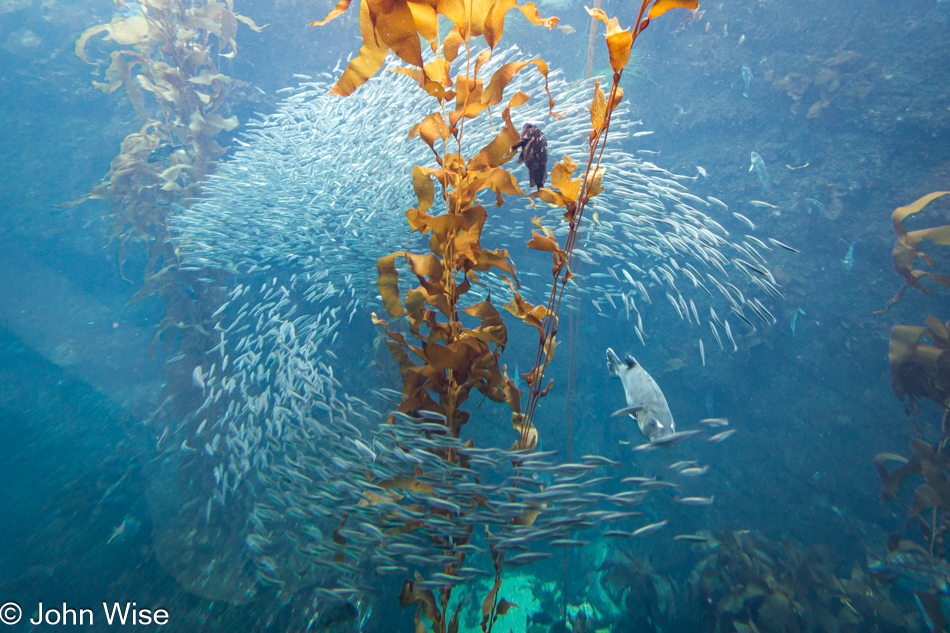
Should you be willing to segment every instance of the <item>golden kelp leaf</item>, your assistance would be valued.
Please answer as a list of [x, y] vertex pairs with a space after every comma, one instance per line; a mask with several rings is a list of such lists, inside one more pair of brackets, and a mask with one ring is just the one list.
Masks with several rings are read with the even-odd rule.
[[621, 102], [623, 97], [623, 87], [617, 86], [613, 97], [608, 105], [610, 111], [613, 112], [616, 108]]
[[482, 36], [484, 29], [485, 20], [496, 0], [430, 0], [437, 2], [437, 12], [451, 21], [460, 29], [465, 29], [467, 36]]
[[595, 196], [605, 191], [602, 185], [603, 177], [607, 167], [600, 167], [592, 174], [588, 174], [588, 185], [586, 190], [586, 194], [589, 198]]
[[168, 283], [168, 279], [174, 274], [172, 271], [178, 268], [176, 265], [168, 265], [145, 279], [142, 285], [133, 297], [129, 299], [127, 303], [134, 303], [142, 300], [150, 296], [157, 294], [159, 289], [163, 284]]
[[423, 348], [429, 365], [440, 370], [449, 370], [461, 373], [467, 373], [469, 368], [469, 358], [465, 347], [456, 343], [449, 346], [434, 344], [424, 344]]
[[427, 77], [445, 87], [453, 86], [450, 72], [450, 65], [445, 59], [438, 59], [426, 64], [423, 69]]
[[423, 255], [419, 255], [406, 252], [406, 256], [409, 261], [413, 273], [421, 277], [428, 277], [430, 281], [437, 281], [441, 280], [443, 273], [443, 266], [439, 259], [434, 255], [430, 253]]
[[537, 506], [528, 510], [527, 510], [513, 520], [513, 524], [520, 526], [532, 526], [543, 511], [543, 506]]
[[231, 78], [228, 76], [220, 73], [216, 73], [208, 69], [203, 69], [199, 75], [191, 77], [187, 80], [191, 83], [202, 85], [211, 85], [216, 80], [226, 83], [230, 82]]
[[411, 209], [406, 212], [406, 216], [412, 228], [419, 231], [423, 234], [431, 230], [437, 236], [440, 241], [444, 240], [447, 233], [459, 230], [462, 226], [463, 218], [457, 215], [445, 214], [437, 216], [432, 216], [415, 209]]
[[115, 18], [111, 21], [107, 29], [109, 34], [103, 39], [115, 41], [117, 44], [129, 46], [141, 43], [147, 38], [149, 29], [147, 19], [139, 14], [125, 19]]
[[595, 87], [594, 96], [590, 108], [592, 127], [593, 131], [598, 131], [602, 128], [606, 121], [606, 117], [607, 107], [605, 94], [600, 86], [599, 80], [595, 80]]
[[443, 55], [447, 62], [452, 63], [457, 56], [458, 51], [464, 40], [460, 34], [458, 26], [454, 26], [443, 42]]
[[525, 322], [535, 327], [544, 335], [543, 323], [543, 319], [550, 314], [546, 307], [541, 305], [534, 305], [524, 300], [520, 293], [515, 293], [513, 299], [505, 304], [505, 309], [510, 313]]
[[347, 96], [364, 83], [381, 68], [390, 47], [378, 40], [370, 18], [368, 5], [364, 0], [360, 8], [360, 27], [363, 43], [356, 58], [351, 61], [330, 92], [332, 94]]
[[493, 305], [488, 301], [482, 301], [461, 310], [461, 313], [478, 318], [482, 320], [493, 319], [500, 319], [501, 315]]
[[[380, 4], [384, 5], [392, 10], [383, 11], [376, 15], [375, 26], [377, 36], [402, 60], [412, 65], [421, 68], [425, 65], [422, 58], [421, 45], [413, 15], [406, 1], [384, 0]], [[375, 0], [367, 0], [368, 4], [372, 5]]]
[[936, 491], [927, 484], [923, 484], [914, 491], [912, 507], [908, 511], [908, 517], [918, 516], [922, 512], [931, 508], [938, 507], [945, 507]]
[[519, 71], [530, 64], [534, 64], [545, 79], [545, 89], [549, 97], [549, 106], [552, 116], [561, 116], [553, 114], [554, 100], [548, 88], [548, 66], [541, 58], [519, 62], [509, 62], [496, 70], [491, 79], [489, 85], [481, 96], [481, 104], [491, 107], [499, 103], [503, 100], [503, 91]]
[[950, 507], [950, 484], [944, 474], [943, 465], [943, 458], [939, 456], [931, 445], [917, 437], [910, 442], [911, 449], [920, 462], [921, 471], [927, 483], [939, 501], [939, 505], [945, 508]]
[[552, 187], [558, 189], [563, 197], [568, 200], [575, 201], [580, 193], [580, 178], [576, 179], [572, 179], [573, 172], [577, 169], [577, 165], [568, 155], [564, 155], [563, 159], [555, 164], [551, 172], [551, 181]]
[[524, 441], [516, 444], [518, 450], [529, 450], [537, 447], [539, 435], [536, 427], [532, 426], [525, 431], [524, 436]]
[[436, 4], [428, 0], [418, 1], [409, 0], [408, 7], [412, 15], [416, 30], [420, 36], [429, 42], [434, 43], [438, 37], [439, 27], [437, 8]]
[[521, 7], [517, 6], [517, 0], [496, 0], [491, 7], [486, 17], [484, 25], [484, 36], [489, 48], [493, 49], [502, 38], [505, 16], [510, 9], [517, 7], [527, 19], [534, 24], [544, 26], [550, 30], [554, 28], [559, 21], [557, 17], [542, 18], [534, 3], [528, 3]]
[[[897, 494], [905, 481], [910, 477], [920, 472], [920, 462], [916, 458], [911, 462], [899, 455], [883, 453], [875, 456], [873, 462], [882, 480], [881, 501], [885, 502], [897, 498]], [[885, 466], [886, 461], [898, 461], [903, 464], [892, 472], [888, 472]]]
[[406, 314], [399, 299], [398, 278], [398, 273], [395, 267], [395, 259], [405, 254], [400, 252], [389, 255], [379, 259], [377, 264], [378, 276], [378, 286], [384, 307], [391, 316], [396, 317]]
[[433, 494], [434, 490], [430, 484], [421, 481], [414, 477], [408, 476], [399, 476], [392, 479], [384, 480], [377, 483], [380, 487], [388, 490], [392, 488], [407, 490], [411, 492], [419, 492], [429, 494]]
[[434, 184], [431, 178], [431, 173], [433, 170], [414, 165], [412, 174], [413, 180], [413, 186], [418, 202], [418, 212], [424, 212], [432, 207], [434, 199]]
[[206, 136], [213, 136], [222, 130], [231, 131], [238, 125], [238, 120], [236, 116], [229, 117], [228, 119], [224, 119], [220, 114], [209, 114], [205, 119], [205, 125], [200, 133]]
[[[421, 284], [417, 291], [422, 293], [422, 298], [426, 304], [436, 308], [446, 316], [451, 317], [453, 313], [453, 309], [449, 302], [449, 296], [447, 291], [444, 287], [441, 280], [437, 280], [433, 282], [420, 280]], [[432, 329], [432, 335], [438, 334], [439, 325], [434, 324], [429, 324]]]
[[629, 60], [631, 50], [633, 42], [633, 36], [629, 29], [620, 29], [617, 18], [608, 18], [604, 10], [587, 8], [588, 13], [594, 18], [603, 22], [606, 26], [606, 39], [608, 47], [610, 64], [615, 73], [621, 73]]
[[560, 256], [564, 259], [564, 253], [554, 237], [538, 234], [536, 231], [532, 230], [532, 237], [527, 244], [527, 247], [531, 249], [550, 252]]
[[436, 112], [430, 114], [423, 119], [423, 121], [412, 127], [407, 138], [412, 138], [418, 134], [435, 153], [438, 157], [440, 153], [434, 146], [435, 142], [440, 139], [444, 141], [449, 138], [449, 132], [441, 113]]
[[507, 273], [518, 283], [513, 263], [510, 263], [509, 255], [507, 249], [499, 249], [494, 251], [485, 249], [479, 252], [477, 262], [473, 269], [482, 271], [487, 270], [493, 267]]
[[501, 598], [498, 602], [496, 609], [496, 611], [499, 616], [503, 616], [507, 614], [510, 609], [517, 608], [519, 605], [516, 603], [509, 602], [505, 599]]
[[424, 308], [425, 304], [425, 295], [418, 289], [414, 289], [407, 291], [404, 301], [405, 311], [409, 314], [411, 319], [415, 319], [419, 318], [418, 312]]
[[[432, 97], [442, 100], [450, 100], [455, 98], [455, 94], [452, 90], [447, 90], [445, 86], [451, 86], [451, 79], [446, 73], [441, 81], [432, 80], [424, 69], [405, 67], [390, 68], [391, 72], [408, 76], [414, 80]], [[437, 61], [426, 64], [427, 69], [431, 65], [435, 65], [440, 62]], [[436, 68], [436, 73], [443, 72]]]
[[648, 15], [648, 19], [652, 19], [659, 16], [672, 9], [679, 8], [683, 8], [691, 10], [696, 10], [699, 5], [699, 0], [656, 0], [650, 8]]
[[491, 60], [491, 50], [486, 49], [479, 53], [476, 59], [474, 71], [473, 75], [477, 77], [482, 66]]
[[159, 174], [160, 178], [166, 181], [171, 181], [177, 179], [183, 169], [190, 169], [190, 166], [186, 164], [177, 164], [171, 166]]
[[436, 602], [432, 591], [416, 588], [414, 581], [406, 580], [398, 597], [400, 606], [405, 607], [415, 603], [419, 604], [424, 616], [432, 622], [436, 623], [441, 621], [441, 615], [436, 605]]
[[934, 339], [934, 344], [944, 348], [945, 349], [950, 349], [950, 333], [944, 323], [931, 314], [925, 321], [925, 325], [930, 329]]
[[491, 170], [487, 178], [482, 179], [482, 183], [478, 188], [490, 187], [496, 194], [496, 207], [502, 206], [503, 202], [502, 194], [523, 196], [524, 192], [520, 188], [514, 175], [506, 170], [498, 168]]
[[322, 26], [328, 23], [346, 11], [350, 5], [351, 0], [340, 0], [327, 16], [322, 20], [309, 23], [309, 27]]
[[939, 284], [950, 287], [950, 276], [914, 269], [917, 259], [922, 258], [933, 267], [936, 263], [927, 254], [918, 250], [922, 241], [926, 239], [942, 245], [950, 244], [950, 225], [941, 226], [909, 232], [905, 228], [903, 223], [909, 216], [918, 213], [936, 198], [947, 195], [950, 191], [937, 191], [929, 194], [906, 206], [896, 208], [892, 214], [892, 222], [898, 238], [893, 250], [892, 255], [895, 270], [905, 278], [905, 284], [895, 296], [888, 301], [883, 311], [874, 314], [883, 314], [902, 298], [904, 289], [908, 286], [916, 288], [927, 295], [934, 293], [921, 285], [920, 278], [927, 277]]
[[560, 194], [546, 187], [542, 187], [541, 189], [528, 195], [529, 198], [538, 198], [550, 204], [560, 207], [565, 207], [569, 201], [569, 200]]
[[500, 576], [497, 572], [493, 587], [485, 597], [481, 608], [482, 618], [481, 626], [484, 631], [488, 625], [495, 603], [495, 598], [501, 586], [501, 580]]
[[520, 90], [512, 98], [502, 114], [505, 124], [503, 128], [490, 143], [480, 150], [469, 162], [467, 167], [468, 171], [482, 171], [488, 167], [497, 167], [506, 163], [518, 152], [511, 148], [517, 144], [521, 136], [511, 121], [510, 112], [511, 108], [517, 107], [527, 102], [530, 96]]
[[101, 24], [89, 28], [84, 31], [76, 42], [74, 50], [75, 55], [85, 62], [89, 62], [86, 58], [84, 48], [87, 41], [93, 36], [103, 31], [108, 30], [109, 25]]
[[262, 27], [257, 26], [255, 22], [250, 18], [240, 14], [234, 14], [234, 16], [237, 20], [242, 22], [254, 31], [259, 33], [268, 25], [265, 25]]

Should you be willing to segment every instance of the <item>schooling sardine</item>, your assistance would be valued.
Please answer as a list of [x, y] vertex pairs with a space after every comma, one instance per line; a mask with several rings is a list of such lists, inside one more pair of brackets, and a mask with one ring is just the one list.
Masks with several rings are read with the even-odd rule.
[[675, 433], [675, 424], [666, 399], [656, 382], [635, 360], [632, 356], [628, 355], [622, 362], [612, 349], [607, 349], [608, 371], [611, 377], [619, 377], [623, 383], [628, 408], [637, 408], [636, 417], [641, 433], [652, 442]]

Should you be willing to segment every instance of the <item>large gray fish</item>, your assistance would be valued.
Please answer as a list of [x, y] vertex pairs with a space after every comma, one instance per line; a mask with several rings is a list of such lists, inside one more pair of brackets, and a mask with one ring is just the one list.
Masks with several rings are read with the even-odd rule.
[[636, 419], [641, 433], [652, 442], [675, 433], [675, 424], [666, 399], [655, 380], [628, 354], [622, 362], [612, 349], [608, 348], [606, 352], [610, 377], [619, 377], [623, 384], [628, 408], [636, 408]]
[[752, 72], [748, 64], [744, 63], [741, 68], [742, 77], [744, 84], [744, 88], [743, 97], [749, 97], [749, 89], [753, 76]]
[[757, 152], [753, 151], [751, 153], [751, 164], [749, 170], [750, 172], [755, 171], [760, 183], [763, 193], [767, 193], [770, 185], [770, 179], [765, 162]]
[[523, 126], [519, 142], [511, 148], [513, 149], [522, 148], [518, 163], [524, 162], [529, 172], [530, 186], [540, 188], [544, 186], [547, 175], [547, 140], [544, 134], [537, 126], [528, 123]]

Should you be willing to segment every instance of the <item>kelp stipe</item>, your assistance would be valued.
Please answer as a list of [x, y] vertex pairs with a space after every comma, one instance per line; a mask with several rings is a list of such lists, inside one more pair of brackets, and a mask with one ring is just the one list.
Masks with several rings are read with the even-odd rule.
[[[86, 29], [75, 43], [75, 55], [92, 65], [87, 49], [90, 40], [100, 34], [121, 48], [111, 51], [103, 82], [92, 81], [96, 88], [110, 95], [122, 87], [135, 112], [144, 122], [140, 131], [127, 135], [102, 182], [69, 206], [90, 199], [110, 200], [111, 233], [108, 237], [116, 242], [118, 266], [123, 277], [127, 249], [134, 244], [144, 245], [146, 259], [142, 283], [130, 303], [158, 294], [163, 303], [164, 317], [155, 330], [149, 353], [163, 340], [167, 352], [176, 348], [190, 360], [172, 366], [164, 390], [166, 404], [187, 393], [191, 384], [190, 365], [199, 364], [204, 353], [215, 344], [209, 307], [220, 301], [225, 289], [218, 283], [227, 274], [198, 267], [181, 267], [179, 259], [180, 244], [172, 238], [167, 219], [183, 210], [184, 201], [198, 197], [202, 183], [228, 148], [221, 147], [213, 138], [238, 126], [237, 116], [222, 116], [233, 103], [233, 79], [219, 70], [220, 57], [231, 59], [238, 53], [236, 39], [239, 21], [258, 33], [262, 30], [251, 19], [234, 11], [233, 0], [141, 0], [137, 13]], [[210, 277], [216, 281], [209, 285], [195, 284], [196, 278]], [[166, 415], [156, 410], [153, 419]]]
[[[554, 283], [546, 306], [534, 305], [523, 299], [514, 265], [507, 251], [482, 249], [480, 239], [489, 214], [476, 198], [483, 189], [494, 190], [499, 207], [505, 195], [524, 195], [513, 175], [501, 167], [512, 158], [520, 136], [511, 119], [511, 111], [527, 101], [528, 95], [520, 91], [509, 99], [502, 113], [504, 128], [470, 160], [462, 155], [462, 137], [466, 121], [503, 102], [503, 91], [521, 69], [533, 64], [547, 80], [548, 66], [542, 59], [506, 63], [496, 70], [487, 84], [478, 75], [502, 37], [505, 15], [515, 7], [533, 24], [554, 28], [557, 18], [543, 18], [532, 2], [519, 7], [516, 0], [434, 0], [427, 2], [361, 0], [359, 19], [363, 45], [330, 92], [348, 96], [381, 68], [389, 49], [411, 66], [397, 71], [412, 77], [439, 107], [411, 129], [410, 136], [419, 135], [433, 152], [438, 168], [414, 167], [412, 178], [418, 206], [405, 213], [411, 229], [430, 234], [429, 253], [396, 252], [380, 259], [377, 265], [379, 294], [390, 317], [409, 319], [409, 337], [396, 331], [374, 314], [373, 321], [384, 326], [389, 334], [389, 347], [403, 377], [402, 401], [387, 422], [393, 425], [395, 415], [415, 417], [427, 424], [439, 419], [454, 439], [471, 415], [460, 408], [474, 388], [493, 401], [508, 403], [518, 438], [511, 450], [526, 451], [525, 459], [538, 444], [538, 431], [531, 422], [537, 403], [552, 387], [540, 388], [545, 366], [552, 361], [557, 342], [557, 313], [565, 284], [571, 279], [570, 264], [583, 211], [590, 198], [602, 192], [600, 160], [614, 110], [623, 97], [619, 82], [634, 40], [654, 18], [675, 7], [697, 8], [697, 0], [643, 0], [633, 31], [623, 30], [599, 8], [589, 13], [607, 25], [607, 40], [614, 77], [608, 97], [597, 83], [591, 108], [590, 154], [582, 177], [572, 178], [578, 164], [566, 155], [551, 172], [552, 189], [543, 188], [530, 196], [563, 207], [571, 229], [564, 248], [538, 219], [528, 248], [552, 253]], [[505, 309], [539, 331], [540, 339], [533, 368], [522, 376], [530, 387], [525, 412], [521, 409], [521, 393], [499, 364], [508, 340], [507, 327], [489, 298], [464, 308], [461, 299], [479, 281], [477, 273], [497, 269], [514, 294]], [[437, 601], [432, 589], [417, 587], [414, 580], [406, 580], [398, 599], [402, 607], [416, 605], [416, 631], [423, 629], [423, 615], [433, 633], [458, 630], [461, 603], [448, 615], [452, 583], [440, 588], [441, 600]], [[481, 628], [487, 632], [512, 605], [498, 596], [506, 553], [491, 547], [496, 581], [481, 605]], [[404, 294], [399, 289], [400, 265], [406, 266], [419, 283]], [[452, 449], [437, 449], [439, 458], [465, 468], [465, 459]], [[324, 25], [347, 10], [352, 0], [341, 0], [325, 19], [310, 25]], [[538, 505], [522, 513], [519, 525], [531, 526], [544, 507]], [[430, 215], [435, 202], [434, 180], [440, 183], [444, 214]], [[444, 566], [448, 578], [466, 561], [463, 553]], [[451, 76], [451, 66], [465, 45], [464, 69]], [[439, 15], [454, 25], [444, 41], [439, 35]], [[472, 37], [483, 37], [488, 48], [474, 56]], [[428, 42], [435, 59], [425, 63], [419, 37]], [[471, 528], [465, 536], [448, 537], [454, 542], [469, 543]], [[416, 479], [394, 487], [409, 488], [423, 484]], [[447, 504], [443, 514], [450, 518], [455, 509]], [[464, 325], [468, 317], [477, 320], [474, 328]], [[555, 104], [548, 91], [551, 116]]]

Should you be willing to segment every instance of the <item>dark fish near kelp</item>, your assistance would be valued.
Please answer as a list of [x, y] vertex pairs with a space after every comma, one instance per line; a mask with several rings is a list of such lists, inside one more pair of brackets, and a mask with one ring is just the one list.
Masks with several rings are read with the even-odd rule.
[[521, 148], [521, 153], [518, 159], [518, 163], [525, 163], [529, 172], [530, 186], [540, 188], [544, 186], [547, 175], [547, 140], [544, 134], [537, 126], [528, 123], [523, 126], [519, 142], [510, 149], [514, 150]]
[[149, 163], [161, 163], [167, 161], [173, 153], [179, 149], [183, 149], [182, 147], [169, 144], [162, 144], [148, 154], [147, 161]]

